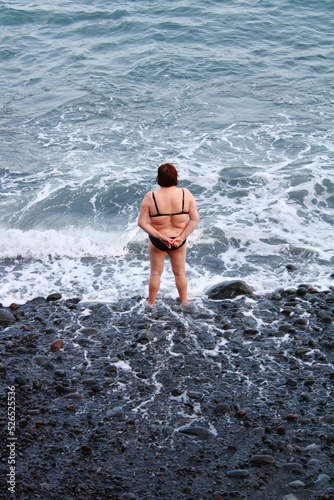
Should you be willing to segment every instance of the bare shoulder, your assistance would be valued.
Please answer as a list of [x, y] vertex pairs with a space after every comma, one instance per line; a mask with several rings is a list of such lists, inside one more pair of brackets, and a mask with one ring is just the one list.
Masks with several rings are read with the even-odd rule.
[[142, 201], [142, 205], [150, 205], [152, 200], [152, 192], [150, 191], [146, 193]]
[[189, 199], [194, 199], [194, 197], [191, 192], [188, 188], [183, 188], [184, 192], [185, 192], [185, 196]]

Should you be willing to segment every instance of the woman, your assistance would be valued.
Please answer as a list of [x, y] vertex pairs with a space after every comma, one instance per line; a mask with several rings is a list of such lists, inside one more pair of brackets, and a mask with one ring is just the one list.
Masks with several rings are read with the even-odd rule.
[[189, 190], [176, 187], [178, 183], [178, 174], [176, 168], [171, 163], [164, 163], [158, 169], [157, 182], [161, 188], [156, 191], [147, 193], [142, 201], [138, 221], [138, 225], [149, 234], [149, 255], [151, 268], [150, 272], [148, 305], [154, 305], [160, 285], [161, 277], [164, 267], [164, 261], [167, 254], [169, 255], [179, 297], [182, 305], [187, 305], [187, 283], [185, 271], [186, 257], [186, 240], [196, 227], [199, 221], [199, 217], [194, 197]]

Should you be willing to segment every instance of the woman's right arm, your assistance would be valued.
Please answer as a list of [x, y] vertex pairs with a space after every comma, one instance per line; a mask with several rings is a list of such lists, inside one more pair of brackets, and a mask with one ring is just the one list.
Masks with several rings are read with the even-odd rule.
[[190, 196], [189, 211], [189, 219], [187, 223], [180, 234], [173, 240], [172, 245], [177, 247], [192, 233], [197, 226], [200, 220], [195, 200], [192, 194], [188, 191]]

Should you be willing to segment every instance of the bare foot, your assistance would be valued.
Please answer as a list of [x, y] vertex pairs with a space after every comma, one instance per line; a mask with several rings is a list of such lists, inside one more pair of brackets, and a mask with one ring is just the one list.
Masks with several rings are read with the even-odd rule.
[[188, 301], [184, 303], [181, 303], [181, 307], [184, 308], [191, 307], [193, 306], [193, 302], [190, 302]]
[[149, 303], [147, 300], [146, 305], [147, 307], [151, 309], [152, 309], [157, 305], [154, 303]]

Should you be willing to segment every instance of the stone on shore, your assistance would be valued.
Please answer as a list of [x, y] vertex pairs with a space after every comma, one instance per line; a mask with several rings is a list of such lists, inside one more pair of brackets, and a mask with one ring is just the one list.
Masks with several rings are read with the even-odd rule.
[[49, 294], [47, 298], [46, 299], [47, 302], [51, 302], [60, 300], [62, 297], [63, 296], [59, 293], [56, 292]]
[[253, 289], [247, 284], [244, 281], [238, 280], [223, 282], [219, 284], [215, 285], [208, 290], [207, 294], [209, 299], [214, 300], [232, 299], [240, 295], [246, 295], [251, 296], [253, 293]]
[[0, 324], [5, 325], [7, 325], [15, 322], [16, 321], [15, 318], [12, 313], [4, 309], [0, 308]]
[[51, 347], [51, 351], [55, 352], [63, 348], [64, 342], [63, 344], [63, 340], [59, 339], [58, 339], [54, 341], [53, 341], [50, 347]]
[[271, 465], [275, 464], [275, 459], [273, 456], [269, 455], [254, 455], [251, 460], [252, 464], [259, 466]]

